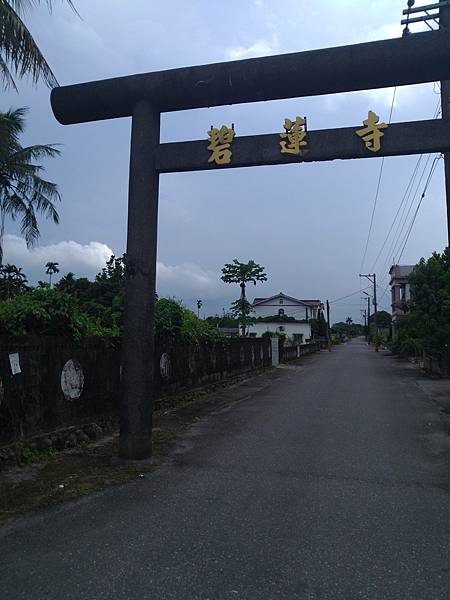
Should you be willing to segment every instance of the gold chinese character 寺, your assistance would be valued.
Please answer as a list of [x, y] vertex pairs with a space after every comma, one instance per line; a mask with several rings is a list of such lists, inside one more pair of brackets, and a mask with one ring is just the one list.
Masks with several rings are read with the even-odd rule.
[[356, 131], [356, 134], [364, 140], [367, 149], [373, 152], [378, 152], [381, 147], [380, 141], [384, 133], [380, 130], [388, 127], [388, 125], [384, 123], [379, 123], [380, 117], [372, 111], [369, 111], [367, 119], [362, 122], [366, 127]]
[[280, 134], [280, 139], [288, 141], [280, 141], [281, 153], [299, 155], [303, 155], [306, 151], [305, 147], [307, 146], [307, 141], [305, 140], [306, 132], [303, 128], [306, 120], [301, 117], [297, 116], [294, 122], [285, 117], [284, 128], [287, 132]]
[[212, 127], [208, 132], [209, 142], [208, 148], [211, 152], [211, 156], [209, 157], [208, 162], [213, 162], [219, 165], [226, 164], [230, 164], [231, 160], [232, 152], [230, 149], [235, 133], [234, 128], [229, 128], [223, 125], [220, 130]]

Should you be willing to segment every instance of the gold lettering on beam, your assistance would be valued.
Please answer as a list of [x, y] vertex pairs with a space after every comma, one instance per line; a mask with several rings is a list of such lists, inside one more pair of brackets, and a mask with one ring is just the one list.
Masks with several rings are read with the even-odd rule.
[[378, 152], [381, 148], [381, 137], [385, 134], [379, 130], [387, 128], [389, 126], [384, 123], [379, 123], [380, 117], [372, 111], [369, 111], [367, 120], [363, 120], [364, 128], [356, 131], [356, 133], [365, 143], [367, 149], [373, 152]]
[[232, 155], [231, 145], [235, 135], [234, 128], [229, 128], [224, 125], [219, 129], [212, 127], [208, 132], [209, 142], [208, 149], [212, 153], [207, 162], [213, 162], [218, 165], [230, 164]]
[[280, 152], [284, 154], [303, 155], [307, 152], [306, 145], [307, 147], [306, 132], [303, 128], [306, 122], [304, 118], [297, 116], [294, 122], [290, 118], [285, 118], [284, 125], [285, 133], [280, 134], [281, 141], [280, 142]]

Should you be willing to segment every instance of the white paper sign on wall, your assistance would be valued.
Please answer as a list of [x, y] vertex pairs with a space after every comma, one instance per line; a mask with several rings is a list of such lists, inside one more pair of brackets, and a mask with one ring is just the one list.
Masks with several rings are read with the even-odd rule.
[[9, 358], [12, 375], [20, 374], [21, 370], [19, 358], [19, 353], [9, 353]]

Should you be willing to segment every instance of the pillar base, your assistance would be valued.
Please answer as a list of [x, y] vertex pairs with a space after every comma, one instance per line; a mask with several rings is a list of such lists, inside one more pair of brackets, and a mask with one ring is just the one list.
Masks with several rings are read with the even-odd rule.
[[121, 433], [119, 443], [119, 455], [121, 458], [133, 460], [140, 460], [150, 458], [152, 454], [152, 443], [150, 434], [144, 435], [137, 435]]

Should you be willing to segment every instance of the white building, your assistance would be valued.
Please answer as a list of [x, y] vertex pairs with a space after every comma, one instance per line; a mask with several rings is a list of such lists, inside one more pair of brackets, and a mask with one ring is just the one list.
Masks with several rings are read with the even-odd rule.
[[302, 343], [311, 339], [311, 327], [308, 320], [318, 318], [318, 311], [322, 303], [318, 300], [300, 300], [284, 294], [282, 292], [269, 298], [256, 298], [253, 302], [254, 317], [260, 320], [249, 327], [249, 335], [253, 337], [259, 337], [268, 331], [275, 333], [285, 334], [289, 338], [297, 342]]

